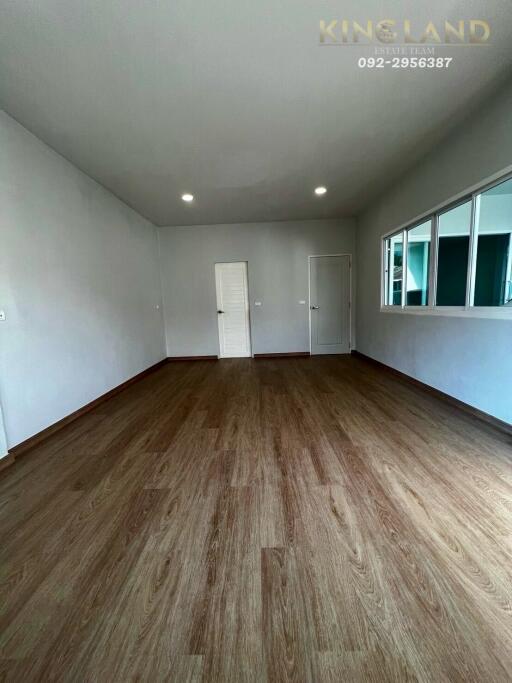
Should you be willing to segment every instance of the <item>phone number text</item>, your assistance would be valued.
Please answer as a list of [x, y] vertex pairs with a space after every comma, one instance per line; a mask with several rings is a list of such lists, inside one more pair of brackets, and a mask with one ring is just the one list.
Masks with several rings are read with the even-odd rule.
[[361, 57], [358, 61], [358, 68], [385, 68], [387, 67], [399, 69], [409, 68], [432, 69], [448, 68], [453, 60], [453, 57], [396, 57], [388, 59], [381, 57]]

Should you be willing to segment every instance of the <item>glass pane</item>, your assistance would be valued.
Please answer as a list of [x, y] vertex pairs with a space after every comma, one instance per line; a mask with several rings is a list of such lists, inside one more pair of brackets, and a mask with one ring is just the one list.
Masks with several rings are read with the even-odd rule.
[[410, 306], [428, 306], [430, 253], [431, 234], [432, 230], [431, 225], [431, 220], [429, 220], [409, 230], [408, 229], [407, 252], [407, 277], [406, 304]]
[[385, 263], [386, 292], [385, 305], [396, 305], [401, 306], [402, 300], [403, 264], [403, 233], [401, 232], [385, 240], [385, 252], [386, 256]]
[[468, 261], [471, 219], [471, 200], [468, 201], [449, 210], [439, 215], [438, 264], [436, 306], [464, 306], [466, 301]]
[[512, 179], [492, 188], [481, 194], [479, 201], [480, 207], [477, 213], [476, 233], [477, 237], [477, 253], [474, 302], [474, 306], [512, 306]]

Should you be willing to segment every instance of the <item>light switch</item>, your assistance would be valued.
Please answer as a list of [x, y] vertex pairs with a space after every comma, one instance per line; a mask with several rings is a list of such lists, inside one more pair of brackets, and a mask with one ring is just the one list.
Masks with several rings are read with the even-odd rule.
[[256, 306], [261, 306], [262, 304], [262, 302], [260, 301], [255, 301], [254, 304]]
[[301, 305], [305, 305], [306, 303], [306, 301], [304, 300], [299, 300], [298, 304], [299, 303]]
[[1, 310], [0, 313], [0, 321], [5, 321], [6, 319], [5, 311]]

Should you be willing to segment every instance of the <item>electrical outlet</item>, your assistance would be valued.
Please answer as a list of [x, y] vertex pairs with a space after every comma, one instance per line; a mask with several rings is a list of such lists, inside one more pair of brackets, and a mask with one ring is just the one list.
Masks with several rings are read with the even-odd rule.
[[0, 321], [5, 321], [6, 319], [5, 311], [1, 310], [0, 313]]

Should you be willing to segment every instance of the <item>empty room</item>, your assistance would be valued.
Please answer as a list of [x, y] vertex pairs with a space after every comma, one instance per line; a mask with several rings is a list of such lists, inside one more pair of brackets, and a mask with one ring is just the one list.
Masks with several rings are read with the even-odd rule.
[[0, 681], [227, 683], [512, 682], [512, 6], [509, 0], [302, 2], [86, 0], [0, 0]]

